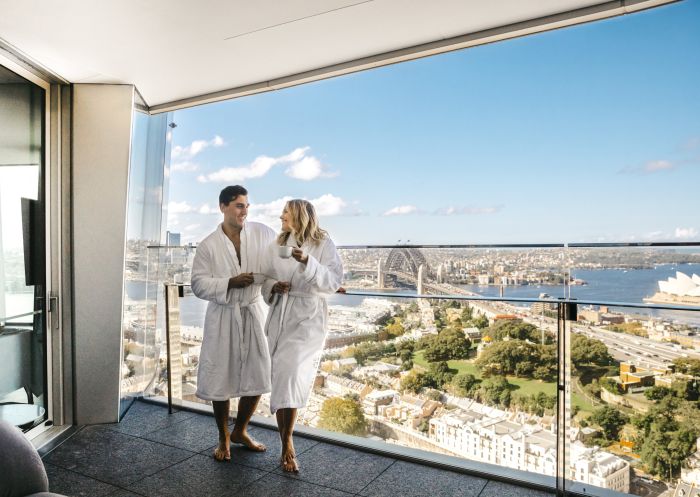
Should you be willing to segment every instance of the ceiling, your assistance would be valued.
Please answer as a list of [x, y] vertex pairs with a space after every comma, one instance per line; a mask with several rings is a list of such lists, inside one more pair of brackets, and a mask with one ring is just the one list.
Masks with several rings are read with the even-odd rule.
[[133, 83], [149, 107], [160, 110], [220, 99], [330, 76], [449, 50], [623, 13], [664, 3], [670, 0], [626, 0], [602, 2], [598, 0], [258, 0], [254, 2], [239, 0], [124, 0], [118, 1], [52, 0], [0, 1], [0, 38], [17, 53], [70, 83]]

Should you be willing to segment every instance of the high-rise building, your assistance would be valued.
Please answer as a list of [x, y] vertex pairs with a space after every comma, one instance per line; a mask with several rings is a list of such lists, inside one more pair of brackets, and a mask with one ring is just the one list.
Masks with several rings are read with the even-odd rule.
[[166, 231], [166, 245], [171, 246], [177, 246], [181, 245], [181, 234], [176, 232]]

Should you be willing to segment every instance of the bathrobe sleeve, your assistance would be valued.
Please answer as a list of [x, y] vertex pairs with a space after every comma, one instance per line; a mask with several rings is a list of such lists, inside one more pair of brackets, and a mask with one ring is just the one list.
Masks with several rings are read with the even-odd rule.
[[298, 270], [301, 274], [303, 279], [313, 288], [320, 293], [330, 294], [336, 292], [341, 285], [343, 274], [343, 268], [341, 259], [333, 242], [329, 237], [324, 240], [324, 246], [318, 258], [308, 253], [308, 260], [306, 264], [299, 264]]
[[263, 252], [263, 255], [261, 263], [261, 272], [266, 276], [261, 288], [261, 294], [265, 303], [267, 304], [271, 304], [273, 295], [272, 287], [278, 282], [273, 262], [274, 250], [277, 245], [273, 238], [273, 241], [269, 243]]
[[230, 304], [231, 295], [228, 289], [228, 283], [230, 278], [214, 277], [215, 261], [212, 255], [212, 240], [210, 239], [201, 243], [197, 248], [194, 259], [191, 276], [191, 284], [193, 292], [198, 298], [222, 305]]

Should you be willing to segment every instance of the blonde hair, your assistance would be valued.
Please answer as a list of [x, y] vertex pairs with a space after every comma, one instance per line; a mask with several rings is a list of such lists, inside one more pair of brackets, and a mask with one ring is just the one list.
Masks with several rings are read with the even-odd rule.
[[[301, 199], [293, 199], [286, 202], [285, 209], [290, 217], [291, 233], [294, 234], [296, 241], [301, 244], [308, 240], [317, 245], [327, 236], [327, 232], [319, 227], [318, 219], [313, 205], [308, 201]], [[277, 239], [278, 245], [286, 245], [290, 232], [281, 232]]]

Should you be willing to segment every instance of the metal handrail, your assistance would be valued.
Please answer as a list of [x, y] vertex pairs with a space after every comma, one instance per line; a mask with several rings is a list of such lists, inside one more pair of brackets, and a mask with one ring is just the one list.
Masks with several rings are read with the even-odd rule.
[[[579, 299], [571, 297], [530, 298], [526, 297], [496, 297], [449, 294], [424, 294], [389, 292], [379, 292], [347, 290], [336, 295], [347, 295], [386, 298], [419, 299], [470, 301], [529, 303], [537, 303], [590, 305], [614, 307], [624, 307], [654, 310], [689, 311], [695, 312], [700, 311], [700, 306], [650, 303], [638, 303], [632, 302]], [[182, 288], [191, 287], [190, 283], [164, 283], [167, 285]]]
[[[680, 247], [700, 247], [700, 241], [690, 241], [686, 242], [568, 242], [546, 243], [525, 243], [503, 244], [392, 244], [350, 244], [338, 245], [337, 249], [392, 249], [396, 248], [435, 249], [497, 249], [520, 248], [619, 248]], [[149, 249], [197, 248], [197, 244], [183, 245], [162, 245], [156, 244], [145, 247]]]

